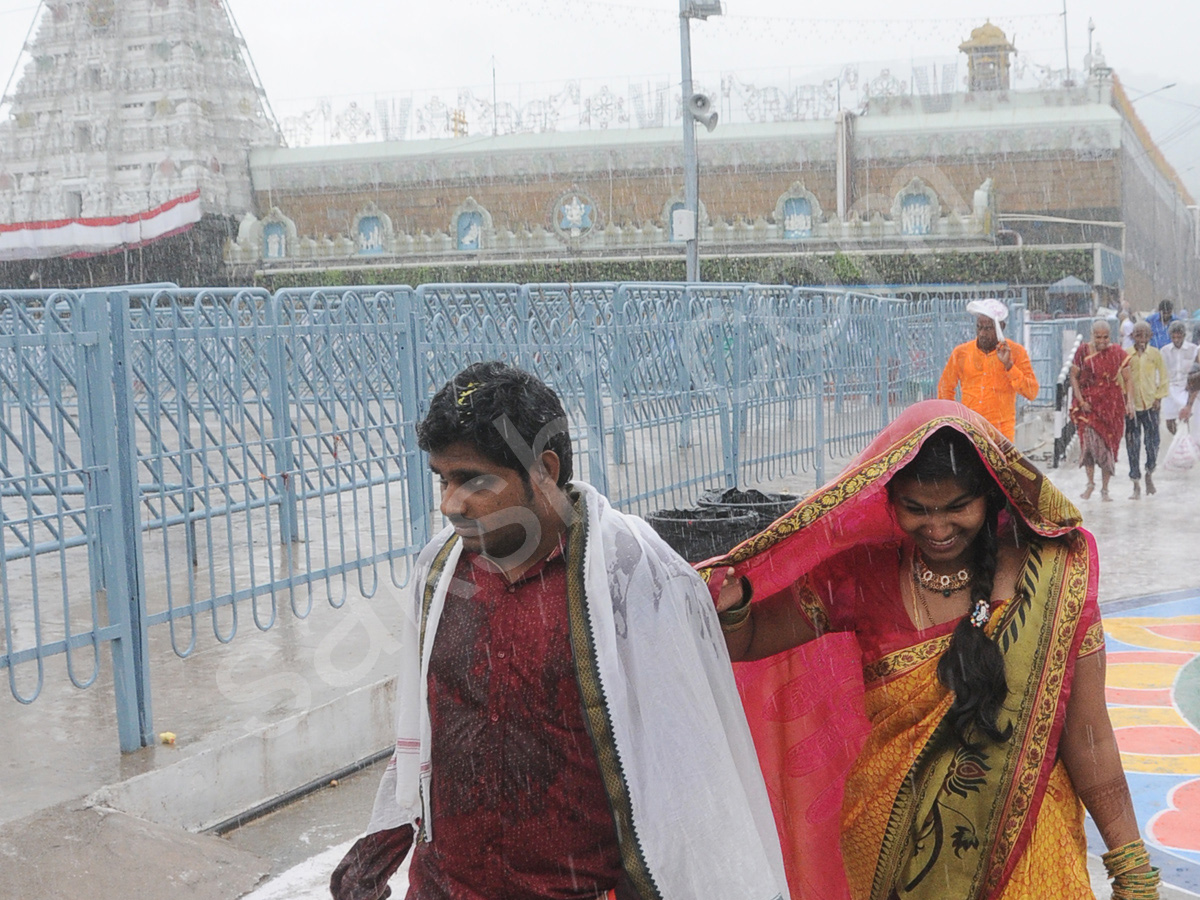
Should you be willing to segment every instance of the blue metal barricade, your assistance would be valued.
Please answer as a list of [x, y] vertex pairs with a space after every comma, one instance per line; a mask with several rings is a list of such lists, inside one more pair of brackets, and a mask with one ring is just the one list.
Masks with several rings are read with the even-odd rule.
[[[63, 655], [71, 682], [82, 688], [95, 682], [104, 651], [113, 655], [121, 746], [133, 750], [153, 735], [147, 646], [152, 629], [164, 630], [179, 657], [192, 655], [204, 633], [228, 643], [246, 620], [262, 631], [278, 623], [282, 606], [302, 618], [319, 602], [341, 607], [351, 593], [372, 597], [383, 579], [402, 587], [414, 555], [432, 533], [437, 497], [414, 431], [434, 391], [470, 362], [498, 358], [534, 371], [562, 396], [574, 442], [576, 476], [594, 483], [620, 509], [636, 512], [691, 504], [703, 490], [761, 483], [804, 471], [823, 482], [827, 457], [855, 453], [907, 404], [931, 395], [949, 350], [973, 332], [964, 304], [983, 291], [814, 288], [744, 284], [467, 284], [262, 291], [257, 289], [187, 290], [160, 284], [92, 292], [0, 292], [0, 596], [3, 624], [0, 664], [18, 701], [32, 703], [42, 690], [48, 658]], [[1030, 323], [1035, 365], [1060, 369], [1067, 323]], [[1010, 292], [1010, 334], [1023, 327], [1024, 305]]]

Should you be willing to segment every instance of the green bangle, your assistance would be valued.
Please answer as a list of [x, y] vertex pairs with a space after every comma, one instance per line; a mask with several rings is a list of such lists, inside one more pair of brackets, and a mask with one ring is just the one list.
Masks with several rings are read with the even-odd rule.
[[1110, 879], [1122, 876], [1134, 869], [1149, 864], [1149, 855], [1141, 838], [1102, 854], [1102, 860]]
[[1138, 873], [1128, 872], [1118, 876], [1113, 880], [1112, 893], [1113, 900], [1159, 900], [1160, 870], [1152, 867], [1149, 871]]

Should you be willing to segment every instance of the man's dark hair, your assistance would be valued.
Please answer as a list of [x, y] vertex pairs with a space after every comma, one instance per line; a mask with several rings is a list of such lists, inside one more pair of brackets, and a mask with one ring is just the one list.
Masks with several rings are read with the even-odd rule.
[[417, 425], [418, 444], [425, 452], [438, 452], [456, 443], [468, 443], [492, 463], [517, 471], [525, 483], [530, 483], [529, 468], [537, 457], [547, 448], [556, 453], [560, 462], [557, 485], [563, 487], [572, 477], [572, 448], [565, 410], [557, 394], [543, 382], [529, 373], [498, 361], [489, 361], [471, 365], [456, 375], [435, 394], [426, 417]]
[[1169, 299], [1163, 299], [1158, 306], [1161, 320], [1169, 316], [1173, 315], [1173, 302]]

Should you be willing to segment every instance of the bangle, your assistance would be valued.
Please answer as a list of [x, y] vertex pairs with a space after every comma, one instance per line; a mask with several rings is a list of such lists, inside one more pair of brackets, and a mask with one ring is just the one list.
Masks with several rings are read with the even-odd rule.
[[723, 633], [727, 634], [735, 632], [746, 626], [750, 619], [751, 609], [750, 598], [746, 583], [743, 579], [742, 586], [742, 599], [734, 606], [722, 611], [718, 612], [718, 619]]
[[1130, 874], [1132, 870], [1149, 864], [1150, 860], [1143, 841], [1141, 838], [1109, 851], [1102, 855], [1102, 860], [1104, 864], [1109, 878], [1113, 879]]
[[1114, 880], [1112, 888], [1112, 900], [1159, 900], [1160, 870], [1152, 867], [1149, 871], [1140, 873], [1127, 873], [1119, 876]]

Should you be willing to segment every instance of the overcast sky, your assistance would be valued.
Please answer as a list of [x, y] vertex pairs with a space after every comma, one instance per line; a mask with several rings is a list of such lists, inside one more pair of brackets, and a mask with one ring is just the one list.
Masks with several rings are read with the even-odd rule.
[[[297, 99], [491, 85], [493, 60], [501, 90], [520, 83], [525, 97], [548, 93], [570, 78], [611, 79], [615, 87], [628, 79], [679, 79], [678, 0], [304, 0], [229, 0], [270, 98], [279, 106], [295, 108]], [[888, 0], [851, 0], [823, 6], [791, 0], [726, 0], [726, 15], [693, 25], [693, 53], [696, 72], [737, 72], [747, 81], [767, 81], [787, 69], [801, 82], [805, 70], [851, 63], [893, 62], [902, 78], [909, 60], [953, 59], [971, 27], [989, 18], [1004, 27], [1025, 61], [1060, 68], [1063, 64], [1062, 0], [926, 0], [921, 4]], [[1147, 98], [1138, 106], [1160, 138], [1188, 128], [1172, 145], [1186, 145], [1200, 134], [1200, 106], [1200, 77], [1200, 4], [1192, 0], [1067, 0], [1071, 66], [1080, 67], [1088, 47], [1088, 20], [1095, 22], [1094, 40], [1135, 95], [1175, 81], [1179, 86]], [[30, 0], [0, 0], [0, 76], [7, 80], [38, 5]], [[814, 17], [799, 17], [802, 7]]]

